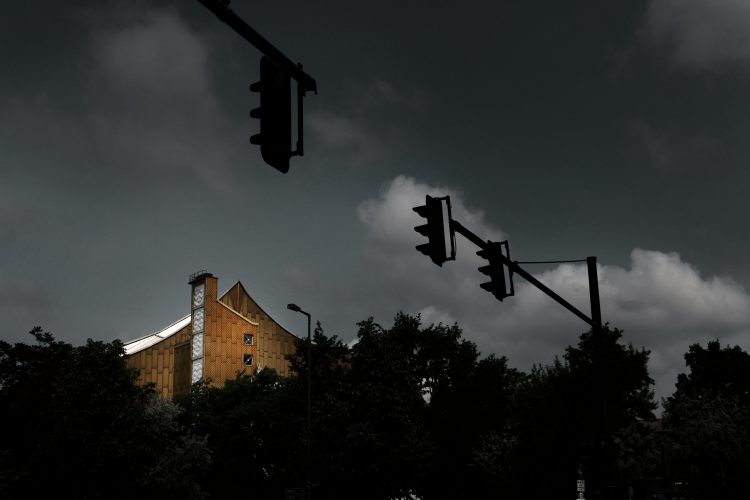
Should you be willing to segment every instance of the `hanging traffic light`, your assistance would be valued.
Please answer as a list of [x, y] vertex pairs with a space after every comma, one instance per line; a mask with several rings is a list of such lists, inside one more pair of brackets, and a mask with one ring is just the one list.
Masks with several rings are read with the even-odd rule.
[[[485, 283], [479, 284], [481, 288], [493, 294], [497, 299], [501, 301], [505, 298], [514, 294], [513, 288], [512, 277], [509, 272], [508, 280], [506, 281], [504, 261], [504, 257], [508, 259], [508, 246], [507, 242], [488, 242], [487, 247], [477, 252], [477, 255], [488, 261], [488, 265], [477, 268], [481, 273], [489, 276], [490, 281]], [[508, 284], [511, 288], [508, 292]]]
[[446, 251], [443, 217], [443, 209], [440, 197], [436, 198], [426, 195], [426, 204], [422, 206], [414, 207], [413, 210], [422, 217], [427, 218], [427, 223], [423, 225], [415, 227], [415, 231], [428, 238], [428, 242], [424, 244], [416, 246], [417, 250], [430, 257], [434, 263], [440, 266], [447, 260]]
[[291, 89], [289, 73], [280, 69], [269, 57], [262, 56], [260, 66], [260, 80], [250, 85], [251, 91], [260, 93], [260, 107], [251, 110], [250, 117], [260, 119], [260, 133], [250, 137], [250, 143], [260, 145], [263, 161], [285, 174], [289, 169], [289, 160], [292, 155], [291, 144]]

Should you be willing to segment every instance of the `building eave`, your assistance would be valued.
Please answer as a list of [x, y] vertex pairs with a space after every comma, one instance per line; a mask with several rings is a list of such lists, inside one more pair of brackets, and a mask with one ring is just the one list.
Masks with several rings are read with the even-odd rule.
[[124, 344], [125, 354], [129, 356], [141, 351], [158, 343], [176, 334], [191, 323], [191, 316], [189, 313], [188, 315], [180, 319], [163, 329], [159, 331], [142, 337], [128, 342]]

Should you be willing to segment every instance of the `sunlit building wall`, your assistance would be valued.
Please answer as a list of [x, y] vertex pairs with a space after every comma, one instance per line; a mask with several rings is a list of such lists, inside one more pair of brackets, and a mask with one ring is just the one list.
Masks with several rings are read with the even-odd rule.
[[235, 378], [237, 372], [243, 370], [250, 374], [255, 368], [274, 368], [282, 375], [287, 376], [290, 368], [285, 356], [294, 352], [294, 336], [266, 314], [250, 296], [239, 281], [224, 293], [218, 296], [218, 279], [208, 272], [202, 271], [190, 276], [190, 313], [160, 331], [126, 343], [125, 347], [128, 367], [139, 370], [139, 384], [154, 384], [157, 393], [166, 399], [189, 393], [191, 384], [202, 379], [214, 386], [222, 386], [226, 380]]

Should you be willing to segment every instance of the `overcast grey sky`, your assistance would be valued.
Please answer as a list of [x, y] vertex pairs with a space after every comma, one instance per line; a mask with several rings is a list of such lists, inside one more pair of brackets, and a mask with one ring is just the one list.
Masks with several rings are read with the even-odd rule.
[[[27, 340], [26, 331], [39, 324], [66, 341], [132, 339], [162, 328], [189, 311], [188, 274], [205, 268], [219, 277], [222, 290], [241, 280], [259, 304], [288, 329], [303, 334], [304, 318], [285, 309], [295, 301], [332, 333], [351, 341], [358, 322], [371, 315], [387, 326], [398, 310], [421, 314], [426, 322], [457, 322], [484, 353], [507, 355], [515, 367], [549, 362], [584, 331], [586, 325], [517, 277], [517, 295], [501, 303], [482, 290], [475, 247], [459, 237], [458, 260], [439, 268], [413, 248], [423, 240], [412, 228], [421, 221], [411, 210], [429, 195], [451, 194], [456, 218], [483, 238], [509, 239], [514, 260], [599, 258], [603, 319], [625, 330], [625, 340], [651, 350], [651, 370], [660, 396], [670, 394], [688, 344], [715, 339], [750, 348], [749, 241], [746, 231], [750, 116], [750, 3], [745, 0], [697, 0], [490, 2], [233, 1], [233, 10], [318, 80], [319, 94], [306, 97], [306, 156], [294, 159], [286, 176], [261, 162], [259, 149], [247, 142], [259, 125], [247, 114], [259, 101], [247, 88], [258, 76], [260, 54], [196, 1], [44, 1], [7, 3], [0, 18], [0, 287], [1, 338], [12, 341]], [[588, 313], [587, 277], [583, 266], [561, 265], [529, 268], [555, 290]]]

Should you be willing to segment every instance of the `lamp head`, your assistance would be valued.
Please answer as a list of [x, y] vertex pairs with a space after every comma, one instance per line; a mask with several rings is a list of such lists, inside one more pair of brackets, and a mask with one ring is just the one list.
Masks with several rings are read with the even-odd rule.
[[291, 303], [287, 305], [287, 307], [288, 309], [296, 312], [301, 312], [301, 308], [298, 305]]

